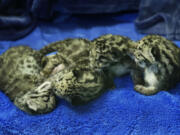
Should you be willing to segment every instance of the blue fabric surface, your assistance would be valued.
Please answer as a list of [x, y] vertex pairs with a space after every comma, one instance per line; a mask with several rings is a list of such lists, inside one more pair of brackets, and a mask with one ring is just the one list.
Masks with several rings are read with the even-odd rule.
[[180, 1], [178, 0], [141, 0], [139, 11], [139, 15], [135, 22], [136, 26], [139, 31], [139, 32], [148, 34], [151, 33], [164, 35], [169, 39], [180, 40]]
[[[116, 89], [107, 91], [99, 98], [85, 105], [76, 107], [72, 106], [60, 98], [57, 108], [53, 112], [44, 115], [32, 116], [25, 113], [16, 108], [2, 92], [0, 92], [0, 135], [180, 135], [180, 83], [178, 83], [176, 87], [168, 92], [163, 91], [153, 96], [143, 96], [133, 90], [133, 84], [129, 75], [124, 77], [115, 79]], [[54, 19], [54, 22], [48, 23], [40, 23], [36, 29], [31, 34], [24, 38], [16, 41], [0, 41], [0, 54], [9, 48], [9, 47], [21, 44], [26, 44], [35, 49], [39, 49], [43, 46], [54, 41], [60, 40], [71, 37], [79, 37], [91, 39], [107, 33], [117, 34], [127, 36], [136, 41], [144, 36], [139, 34], [135, 30], [133, 22], [137, 16], [137, 14], [116, 15], [92, 16], [66, 16]], [[179, 45], [180, 45], [180, 42], [175, 42]]]

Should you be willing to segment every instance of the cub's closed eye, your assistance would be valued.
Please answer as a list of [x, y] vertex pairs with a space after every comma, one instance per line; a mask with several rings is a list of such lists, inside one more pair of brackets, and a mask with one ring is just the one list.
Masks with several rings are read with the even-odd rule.
[[137, 56], [140, 57], [141, 57], [141, 54], [138, 53]]
[[106, 60], [107, 58], [103, 56], [102, 56], [101, 57], [100, 55], [99, 60], [104, 62], [108, 60]]
[[77, 70], [73, 70], [73, 72], [74, 76], [78, 77], [79, 75], [78, 71]]

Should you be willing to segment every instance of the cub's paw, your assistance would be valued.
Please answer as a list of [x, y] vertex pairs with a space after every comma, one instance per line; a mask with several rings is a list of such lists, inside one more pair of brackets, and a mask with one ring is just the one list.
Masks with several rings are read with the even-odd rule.
[[135, 85], [134, 88], [136, 91], [144, 95], [148, 95], [147, 96], [156, 94], [158, 91], [155, 87], [151, 86]]

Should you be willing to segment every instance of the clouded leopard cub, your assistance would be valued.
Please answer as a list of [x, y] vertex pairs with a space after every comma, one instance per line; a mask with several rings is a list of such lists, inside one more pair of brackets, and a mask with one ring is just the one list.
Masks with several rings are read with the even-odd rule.
[[97, 71], [92, 68], [91, 65], [90, 53], [90, 51], [92, 47], [92, 42], [86, 39], [77, 38], [75, 39], [67, 39], [50, 44], [46, 46], [40, 50], [41, 54], [45, 55], [51, 52], [57, 51], [57, 54], [46, 56], [43, 62], [45, 66], [44, 70], [40, 73], [47, 76], [48, 78], [42, 85], [46, 84], [49, 85], [56, 95], [62, 98], [67, 100], [69, 102], [76, 105], [85, 103], [97, 97], [105, 90], [113, 84], [113, 80], [106, 81], [107, 79], [106, 75], [101, 71]]
[[54, 67], [57, 67], [60, 63], [61, 65], [61, 67], [74, 67], [79, 68], [77, 67], [89, 68], [89, 63], [91, 63], [89, 59], [89, 53], [91, 48], [91, 44], [92, 44], [89, 40], [80, 38], [75, 38], [73, 39], [69, 38], [64, 40], [55, 42], [47, 45], [41, 49], [40, 48], [40, 52], [42, 55], [46, 55], [52, 52], [58, 52], [56, 53], [58, 54], [47, 57], [46, 56], [43, 60], [44, 65], [46, 65], [42, 72], [43, 73], [48, 75], [49, 74], [54, 70]]
[[121, 76], [125, 74], [130, 73], [131, 69], [132, 68], [134, 63], [129, 56], [129, 48], [132, 48], [137, 44], [131, 40], [127, 37], [118, 35], [107, 34], [97, 38], [92, 41], [93, 42], [93, 46], [90, 52], [90, 58], [93, 64], [93, 67], [98, 70], [100, 70], [100, 69], [106, 72], [106, 74], [108, 74], [111, 79], [115, 77], [116, 76]]
[[44, 77], [40, 75], [40, 72], [43, 68], [41, 64], [42, 55], [38, 52], [27, 46], [15, 46], [17, 47], [12, 47], [10, 48], [0, 56], [0, 90], [2, 90], [10, 99], [17, 107], [26, 112], [36, 114], [46, 113], [52, 111], [55, 107], [56, 103], [54, 94], [50, 91], [48, 86], [43, 85], [43, 92], [42, 89], [36, 89], [36, 86], [42, 82], [44, 78]]
[[135, 45], [135, 42], [134, 42], [127, 37], [122, 36], [118, 35], [107, 34], [102, 36], [101, 36], [91, 41], [84, 39], [79, 38], [73, 39], [68, 39], [56, 42], [48, 45], [41, 49], [40, 52], [44, 55], [45, 55], [51, 52], [58, 51], [57, 55], [53, 56], [52, 57], [56, 58], [51, 62], [51, 66], [47, 63], [47, 71], [52, 71], [51, 67], [54, 67], [58, 63], [62, 63], [66, 66], [82, 67], [91, 68], [95, 70], [104, 70], [108, 69], [112, 70], [114, 74], [120, 74], [120, 75], [130, 71], [129, 68], [131, 67], [132, 61], [128, 55], [127, 55], [129, 48]]
[[134, 89], [138, 92], [145, 95], [151, 95], [156, 93], [159, 91], [163, 90], [167, 90], [169, 89], [180, 80], [180, 49], [172, 42], [168, 40], [161, 36], [155, 35], [148, 35], [143, 38], [137, 42], [137, 47], [136, 45], [135, 49], [130, 49], [132, 59], [135, 61], [136, 65], [133, 70], [131, 74], [134, 82]]
[[78, 105], [86, 103], [96, 98], [102, 94], [108, 87], [108, 83], [110, 83], [106, 80], [108, 79], [104, 73], [100, 71], [96, 71], [89, 68], [71, 68], [67, 67], [63, 69], [50, 75], [41, 85], [36, 89], [42, 89], [43, 92], [43, 87], [41, 86], [45, 85], [51, 88], [51, 89], [57, 96], [66, 100], [72, 104], [74, 105]]
[[134, 42], [129, 39], [130, 38], [116, 35], [108, 34], [99, 37], [92, 41], [85, 39], [78, 38], [76, 39], [68, 39], [50, 44], [41, 49], [40, 52], [44, 55], [54, 51], [58, 51], [57, 55], [48, 56], [45, 62], [45, 67], [43, 73], [46, 74], [50, 74], [49, 79], [44, 83], [52, 84], [52, 88], [57, 95], [65, 99], [66, 99], [72, 103], [79, 101], [83, 102], [88, 101], [92, 99], [104, 91], [101, 89], [109, 88], [113, 88], [113, 78], [112, 77], [122, 75], [130, 72], [131, 65], [133, 61], [127, 56], [128, 48], [134, 45]]

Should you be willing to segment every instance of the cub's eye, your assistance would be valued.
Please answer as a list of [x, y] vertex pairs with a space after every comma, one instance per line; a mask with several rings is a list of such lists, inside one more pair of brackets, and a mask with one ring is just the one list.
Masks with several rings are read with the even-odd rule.
[[139, 63], [141, 66], [144, 62], [143, 61], [139, 61]]
[[138, 54], [136, 55], [139, 57], [142, 55]]
[[143, 56], [139, 53], [137, 53], [136, 56], [137, 58], [141, 58]]
[[77, 70], [73, 70], [74, 77], [75, 75], [76, 77], [80, 75], [79, 74]]
[[147, 64], [143, 61], [139, 61], [138, 63], [140, 67], [144, 68], [146, 65]]
[[102, 62], [106, 62], [107, 61], [106, 58], [107, 57], [101, 56], [100, 55], [99, 60]]
[[153, 47], [151, 50], [152, 54], [155, 55], [157, 54], [157, 52], [156, 48]]

